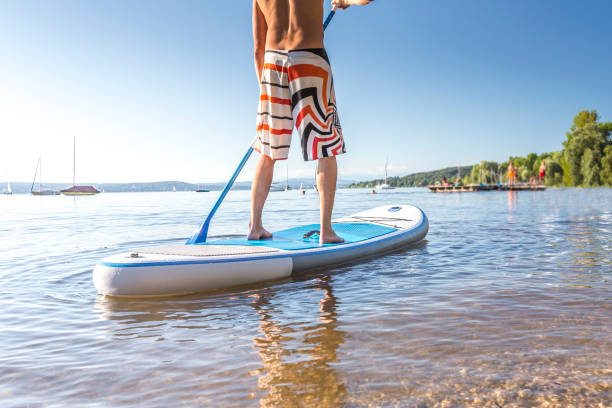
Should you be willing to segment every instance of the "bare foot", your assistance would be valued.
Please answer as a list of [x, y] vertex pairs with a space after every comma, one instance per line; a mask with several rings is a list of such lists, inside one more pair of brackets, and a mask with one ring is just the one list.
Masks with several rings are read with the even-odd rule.
[[329, 244], [340, 243], [344, 242], [344, 239], [336, 235], [334, 231], [330, 231], [332, 232], [330, 233], [321, 234], [319, 238], [319, 243], [322, 244]]
[[262, 227], [259, 228], [251, 229], [247, 237], [248, 240], [257, 240], [268, 239], [272, 237], [272, 233], [269, 232]]

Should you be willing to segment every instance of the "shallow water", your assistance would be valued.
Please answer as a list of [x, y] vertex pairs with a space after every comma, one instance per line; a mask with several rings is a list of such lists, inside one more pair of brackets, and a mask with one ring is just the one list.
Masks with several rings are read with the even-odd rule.
[[[180, 406], [406, 406], [429, 407], [462, 406], [612, 406], [612, 189], [553, 189], [542, 192], [495, 192], [434, 194], [422, 189], [399, 189], [371, 196], [366, 190], [338, 190], [336, 217], [384, 204], [409, 203], [423, 208], [430, 220], [430, 231], [424, 243], [357, 264], [314, 270], [283, 280], [184, 297], [145, 299], [114, 299], [97, 295], [90, 278], [94, 264], [107, 255], [142, 247], [181, 242], [198, 225], [218, 193], [107, 193], [92, 197], [0, 196], [0, 351], [0, 401], [3, 406], [138, 406], [157, 407]], [[271, 193], [264, 221], [273, 230], [317, 221], [317, 196], [311, 190], [304, 198], [294, 191]], [[248, 221], [248, 191], [231, 192], [214, 221], [210, 235], [244, 234]]]

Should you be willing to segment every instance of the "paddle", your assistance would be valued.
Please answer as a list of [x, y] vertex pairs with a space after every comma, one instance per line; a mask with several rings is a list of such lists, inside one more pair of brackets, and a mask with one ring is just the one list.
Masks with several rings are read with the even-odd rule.
[[[243, 157], [235, 171], [223, 190], [206, 219], [194, 232], [185, 244], [188, 245], [206, 242], [209, 227], [211, 220], [227, 194], [246, 163], [250, 157], [253, 151], [253, 145], [257, 139], [256, 136], [251, 143], [249, 148]], [[325, 30], [331, 21], [335, 13], [336, 9], [335, 6], [330, 12], [324, 21], [323, 28]]]
[[336, 11], [336, 7], [334, 6], [328, 15], [324, 22], [323, 27], [324, 32], [325, 30], [331, 21]]

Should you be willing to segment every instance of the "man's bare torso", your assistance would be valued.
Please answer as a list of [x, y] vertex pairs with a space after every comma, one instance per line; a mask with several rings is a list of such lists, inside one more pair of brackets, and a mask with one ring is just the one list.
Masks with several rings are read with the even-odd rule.
[[255, 0], [264, 17], [267, 28], [265, 43], [265, 49], [287, 50], [316, 48], [323, 48], [323, 0]]

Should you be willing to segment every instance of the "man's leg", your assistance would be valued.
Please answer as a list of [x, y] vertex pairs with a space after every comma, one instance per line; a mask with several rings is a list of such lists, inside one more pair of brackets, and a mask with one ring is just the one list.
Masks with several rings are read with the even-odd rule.
[[320, 201], [320, 243], [339, 243], [345, 241], [337, 236], [332, 228], [331, 221], [332, 213], [334, 202], [337, 178], [337, 167], [336, 156], [319, 159], [318, 164], [317, 185], [318, 185]]
[[248, 236], [248, 240], [256, 240], [269, 238], [273, 235], [263, 228], [262, 217], [262, 213], [265, 202], [268, 195], [273, 176], [274, 164], [276, 162], [266, 155], [261, 155], [259, 160], [256, 166], [252, 190], [251, 209], [250, 228]]

